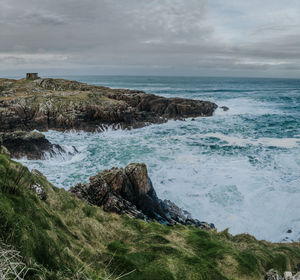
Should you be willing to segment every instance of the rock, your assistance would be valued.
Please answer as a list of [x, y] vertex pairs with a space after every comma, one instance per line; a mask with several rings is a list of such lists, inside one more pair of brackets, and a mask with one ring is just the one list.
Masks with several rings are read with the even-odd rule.
[[189, 213], [181, 209], [169, 200], [162, 201], [158, 198], [148, 175], [147, 169], [145, 164], [132, 163], [125, 168], [113, 168], [109, 170], [105, 170], [90, 178], [90, 183], [84, 184], [80, 183], [75, 186], [70, 188], [70, 192], [79, 198], [85, 200], [91, 204], [103, 207], [105, 211], [121, 214], [127, 214], [134, 218], [142, 219], [147, 221], [151, 220], [155, 220], [163, 224], [170, 225], [180, 224], [187, 225], [191, 225], [199, 228], [210, 229], [214, 228], [214, 225], [203, 222], [193, 219]]
[[18, 132], [4, 133], [0, 133], [0, 138], [2, 139], [2, 143], [7, 149], [12, 157], [18, 159], [24, 157], [35, 160], [39, 159], [43, 159], [46, 152], [52, 156], [57, 153], [61, 153], [65, 152], [59, 145], [50, 143], [43, 134], [36, 132], [28, 132], [16, 131]]
[[291, 272], [287, 271], [285, 272], [284, 273], [283, 279], [286, 280], [293, 280], [293, 276]]
[[265, 276], [265, 278], [263, 279], [268, 280], [283, 280], [283, 278], [279, 275], [277, 271], [273, 269], [270, 269]]
[[40, 177], [46, 180], [48, 179], [39, 171], [40, 170], [34, 169], [30, 172], [34, 175]]
[[[150, 94], [140, 91], [121, 89], [112, 89], [104, 87], [88, 85], [74, 81], [62, 80], [62, 79], [12, 80], [0, 79], [0, 86], [2, 90], [0, 93], [0, 131], [4, 132], [22, 130], [30, 131], [36, 129], [42, 131], [46, 131], [50, 129], [62, 131], [74, 129], [78, 130], [95, 131], [105, 129], [108, 125], [117, 128], [136, 128], [148, 125], [152, 123], [161, 123], [165, 122], [169, 119], [181, 119], [192, 117], [211, 116], [217, 107], [217, 105], [211, 102], [179, 98], [166, 98]], [[10, 92], [10, 96], [4, 95], [3, 92]]]
[[221, 106], [220, 108], [224, 110], [222, 111], [228, 111], [229, 109], [229, 107], [225, 106]]
[[47, 198], [47, 196], [43, 188], [40, 184], [37, 183], [32, 186], [31, 187], [31, 188], [37, 195], [41, 200], [46, 200]]
[[286, 233], [292, 233], [292, 229], [288, 229]]
[[2, 154], [10, 156], [10, 153], [7, 149], [3, 144], [3, 141], [0, 135], [0, 154]]
[[300, 263], [297, 263], [297, 271], [300, 272]]
[[293, 280], [300, 280], [300, 272], [299, 272], [295, 274]]

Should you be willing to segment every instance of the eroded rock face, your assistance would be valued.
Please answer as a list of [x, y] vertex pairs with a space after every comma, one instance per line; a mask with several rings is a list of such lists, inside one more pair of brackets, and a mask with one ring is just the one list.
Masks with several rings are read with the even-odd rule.
[[70, 189], [70, 191], [79, 198], [83, 199], [91, 204], [103, 207], [105, 211], [121, 214], [127, 214], [134, 218], [149, 220], [155, 220], [161, 223], [169, 225], [180, 224], [197, 226], [196, 227], [209, 229], [214, 228], [213, 224], [208, 224], [191, 218], [191, 216], [188, 212], [184, 211], [170, 201], [167, 200], [163, 201], [158, 198], [148, 175], [147, 169], [145, 164], [139, 164], [133, 163], [124, 168], [114, 168], [100, 172], [95, 176], [90, 178], [90, 183], [84, 184], [80, 183]]
[[108, 126], [123, 128], [138, 128], [153, 123], [161, 123], [165, 122], [169, 119], [180, 119], [190, 117], [211, 116], [218, 105], [211, 102], [178, 98], [166, 98], [150, 94], [140, 91], [121, 89], [112, 89], [105, 87], [93, 86], [73, 81], [58, 79], [38, 79], [33, 81], [27, 80], [10, 80], [0, 79], [0, 132], [23, 130], [30, 131], [36, 129], [40, 131], [46, 131], [49, 129], [61, 130], [61, 131], [73, 129], [89, 131], [94, 131], [103, 129]]
[[46, 152], [51, 156], [55, 155], [58, 153], [65, 153], [64, 149], [58, 145], [50, 143], [43, 134], [36, 132], [30, 132], [16, 131], [18, 132], [4, 133], [0, 133], [0, 137], [2, 144], [10, 153], [11, 157], [19, 159], [19, 158], [26, 157], [29, 159], [36, 160], [43, 159]]

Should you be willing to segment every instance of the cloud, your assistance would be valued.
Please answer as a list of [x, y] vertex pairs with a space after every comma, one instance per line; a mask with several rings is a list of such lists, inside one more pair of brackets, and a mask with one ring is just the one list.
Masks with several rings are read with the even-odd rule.
[[29, 67], [41, 71], [51, 68], [71, 73], [75, 71], [84, 74], [142, 74], [189, 75], [235, 75], [296, 76], [300, 74], [300, 17], [300, 1], [291, 0], [287, 3], [279, 0], [270, 0], [262, 1], [254, 0], [250, 2], [234, 0], [223, 1], [219, 0], [104, 0], [63, 0], [0, 0], [0, 73], [7, 73], [16, 67], [22, 71]]
[[60, 16], [56, 15], [48, 14], [40, 11], [38, 12], [28, 12], [23, 16], [25, 17], [21, 18], [17, 19], [21, 22], [26, 23], [32, 25], [41, 25], [39, 24], [46, 25], [63, 25], [65, 22], [64, 18]]

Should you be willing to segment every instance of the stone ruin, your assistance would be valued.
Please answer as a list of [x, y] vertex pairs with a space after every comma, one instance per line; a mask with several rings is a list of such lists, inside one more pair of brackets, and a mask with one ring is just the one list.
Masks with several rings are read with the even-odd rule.
[[27, 81], [28, 80], [32, 80], [39, 79], [38, 73], [27, 73], [26, 76]]

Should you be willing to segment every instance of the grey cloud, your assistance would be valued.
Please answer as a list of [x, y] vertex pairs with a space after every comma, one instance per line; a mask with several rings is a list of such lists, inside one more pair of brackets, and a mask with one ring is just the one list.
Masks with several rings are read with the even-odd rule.
[[[298, 75], [300, 62], [300, 24], [290, 8], [283, 13], [291, 13], [289, 20], [285, 20], [284, 14], [275, 24], [271, 13], [266, 21], [263, 14], [274, 4], [276, 16], [281, 13], [279, 0], [269, 1], [264, 4], [260, 3], [262, 12], [253, 17], [253, 8], [257, 8], [258, 0], [253, 0], [253, 4], [245, 4], [235, 0], [229, 0], [225, 3], [218, 0], [121, 0], [63, 0], [0, 0], [0, 74], [24, 63], [22, 69], [29, 66], [40, 70], [60, 67], [66, 71], [83, 71], [88, 74], [98, 70], [103, 74], [106, 70], [121, 74], [135, 73], [152, 74], [156, 71], [160, 74], [204, 74], [208, 71], [219, 74], [234, 74], [238, 71], [244, 71], [247, 75], [256, 74], [260, 71], [269, 75]], [[300, 10], [298, 2], [292, 1], [290, 5]]]
[[[65, 21], [63, 17], [57, 15], [53, 15], [45, 13], [39, 12], [28, 12], [28, 13], [24, 15], [23, 19], [27, 24], [31, 24], [36, 25], [34, 24], [40, 25], [38, 24], [53, 25], [61, 25], [65, 23]], [[21, 22], [23, 21], [21, 20], [20, 20]]]

